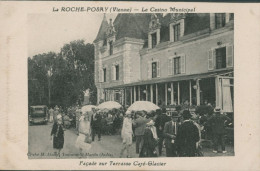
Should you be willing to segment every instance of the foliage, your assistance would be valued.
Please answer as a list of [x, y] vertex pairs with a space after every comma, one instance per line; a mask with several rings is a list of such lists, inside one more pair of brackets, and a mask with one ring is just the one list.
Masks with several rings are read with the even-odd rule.
[[[28, 81], [29, 101], [29, 105], [33, 105], [44, 104], [52, 106], [58, 105], [63, 107], [67, 107], [72, 105], [81, 104], [84, 99], [84, 91], [88, 89], [91, 95], [90, 99], [93, 103], [96, 98], [96, 88], [94, 82], [94, 48], [93, 44], [85, 44], [83, 40], [77, 40], [65, 45], [61, 48], [60, 53], [56, 53], [52, 52], [36, 55], [31, 58], [28, 58]], [[49, 102], [49, 89], [50, 91], [50, 105]]]

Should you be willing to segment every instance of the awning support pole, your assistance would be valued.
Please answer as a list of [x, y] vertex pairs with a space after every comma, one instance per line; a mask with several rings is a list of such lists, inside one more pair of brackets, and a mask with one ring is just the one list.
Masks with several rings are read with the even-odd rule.
[[174, 102], [174, 92], [173, 83], [171, 83], [171, 103], [173, 106]]
[[136, 100], [136, 86], [134, 86], [134, 103]]
[[158, 105], [158, 84], [156, 84], [156, 105]]
[[191, 107], [192, 105], [192, 93], [191, 80], [189, 82], [189, 90], [190, 98], [190, 102], [189, 103]]
[[165, 83], [165, 105], [167, 105], [167, 92], [168, 90], [167, 83]]
[[151, 83], [150, 88], [150, 90], [151, 102], [153, 102], [153, 85]]
[[180, 90], [179, 81], [178, 84], [178, 105], [180, 105]]

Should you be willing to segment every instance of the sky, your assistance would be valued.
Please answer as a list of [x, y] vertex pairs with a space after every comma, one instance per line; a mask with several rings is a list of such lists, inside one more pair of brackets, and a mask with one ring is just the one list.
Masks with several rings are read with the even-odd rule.
[[[31, 57], [37, 54], [46, 53], [51, 51], [55, 52], [59, 52], [62, 46], [65, 44], [75, 40], [82, 39], [87, 43], [92, 43], [96, 37], [104, 14], [96, 14], [98, 13], [92, 14], [73, 14], [32, 14], [28, 15], [27, 21], [28, 41], [28, 56]], [[107, 22], [111, 17], [114, 21], [116, 14], [106, 14]]]

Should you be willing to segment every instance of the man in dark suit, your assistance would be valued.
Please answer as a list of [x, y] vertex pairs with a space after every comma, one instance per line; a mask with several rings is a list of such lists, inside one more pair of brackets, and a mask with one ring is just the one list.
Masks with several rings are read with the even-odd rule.
[[221, 114], [221, 109], [217, 107], [214, 109], [214, 113], [216, 113], [211, 117], [209, 118], [208, 123], [211, 126], [213, 135], [213, 141], [214, 147], [213, 152], [216, 153], [218, 152], [218, 146], [221, 145], [222, 149], [222, 153], [226, 153], [227, 151], [225, 149], [224, 134], [225, 136], [225, 122], [227, 121], [231, 121], [231, 119], [225, 115]]
[[196, 142], [200, 141], [199, 140], [199, 132], [197, 127], [191, 120], [190, 122], [191, 115], [189, 111], [188, 110], [184, 110], [183, 113], [183, 117], [184, 121], [183, 122], [180, 126], [177, 133], [176, 139], [176, 143], [178, 150], [178, 154], [182, 157], [191, 157], [195, 156], [196, 150]]
[[164, 111], [158, 110], [157, 113], [158, 115], [155, 121], [155, 125], [158, 137], [159, 138], [158, 145], [159, 156], [161, 156], [162, 152], [163, 143], [164, 137], [164, 132], [163, 134], [165, 123], [170, 121], [171, 119], [170, 117], [166, 115], [166, 110], [164, 110], [165, 108], [162, 110]]
[[180, 116], [178, 113], [179, 112], [173, 112], [171, 118], [172, 116], [172, 120], [168, 122], [165, 123], [164, 129], [163, 133], [164, 133], [166, 149], [166, 156], [169, 157], [176, 157], [177, 155], [177, 149], [175, 141], [176, 135], [177, 137], [177, 132], [179, 127], [179, 123], [178, 120]]
[[138, 149], [142, 148], [144, 140], [143, 137], [144, 139], [144, 134], [146, 126], [146, 123], [148, 123], [149, 119], [148, 119], [144, 117], [143, 118], [143, 113], [141, 112], [137, 112], [136, 114], [136, 118], [137, 119], [133, 120], [134, 131], [136, 139], [136, 153], [139, 154], [140, 150]]
[[91, 123], [92, 137], [92, 141], [94, 141], [96, 133], [97, 135], [98, 133], [98, 141], [102, 140], [101, 139], [101, 121], [102, 117], [94, 108], [93, 110], [93, 115], [91, 117]]

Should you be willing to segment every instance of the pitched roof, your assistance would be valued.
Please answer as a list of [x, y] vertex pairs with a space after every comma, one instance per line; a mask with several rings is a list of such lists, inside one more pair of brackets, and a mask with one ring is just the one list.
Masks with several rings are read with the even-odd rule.
[[114, 22], [114, 26], [116, 31], [116, 38], [117, 40], [124, 37], [134, 38], [141, 39], [147, 39], [147, 35], [149, 27], [150, 15], [152, 14], [134, 14], [120, 13], [122, 14], [118, 14]]
[[99, 29], [99, 31], [95, 40], [93, 41], [96, 42], [105, 38], [107, 29], [109, 25], [106, 18], [106, 17], [105, 13], [101, 24], [101, 25]]

